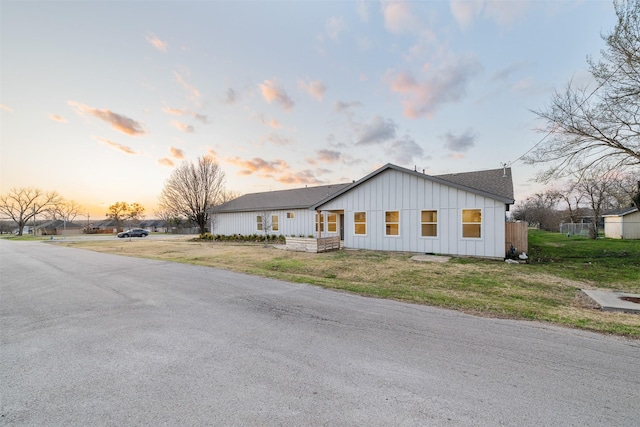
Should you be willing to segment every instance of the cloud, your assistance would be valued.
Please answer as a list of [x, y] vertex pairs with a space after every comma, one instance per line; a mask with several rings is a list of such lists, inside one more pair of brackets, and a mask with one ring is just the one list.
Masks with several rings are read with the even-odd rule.
[[519, 62], [513, 63], [502, 69], [497, 71], [493, 74], [491, 78], [493, 81], [502, 82], [506, 81], [514, 74], [520, 71], [529, 67], [529, 63], [525, 61], [521, 61]]
[[265, 140], [279, 146], [284, 146], [292, 144], [296, 142], [288, 138], [277, 135], [272, 133], [264, 138], [264, 140]]
[[266, 119], [263, 114], [259, 114], [258, 116], [261, 123], [274, 129], [278, 129], [283, 127], [282, 126], [277, 120], [273, 119]]
[[359, 101], [344, 102], [340, 101], [336, 101], [334, 105], [334, 110], [339, 112], [355, 107], [361, 107], [363, 104]]
[[444, 148], [457, 153], [462, 153], [467, 151], [475, 146], [475, 140], [477, 136], [472, 130], [469, 129], [460, 135], [455, 135], [449, 131], [442, 137], [445, 141]]
[[200, 114], [196, 113], [187, 109], [181, 109], [165, 107], [162, 111], [172, 115], [179, 116], [190, 116], [204, 124], [210, 123], [207, 115]]
[[194, 131], [194, 127], [178, 121], [177, 120], [173, 120], [169, 123], [175, 127], [183, 132], [188, 133], [193, 133]]
[[276, 181], [286, 184], [295, 184], [299, 185], [304, 184], [309, 184], [316, 185], [324, 182], [315, 177], [315, 173], [310, 170], [304, 170], [293, 173], [285, 173], [278, 177]]
[[174, 75], [176, 79], [176, 81], [191, 93], [193, 98], [196, 99], [200, 99], [201, 95], [200, 91], [192, 85], [186, 82], [186, 81], [182, 75], [176, 71], [174, 71]]
[[295, 103], [279, 85], [274, 81], [266, 80], [259, 85], [263, 97], [269, 104], [274, 102], [279, 105], [285, 110], [291, 110], [295, 104]]
[[390, 119], [384, 119], [380, 116], [375, 116], [370, 124], [365, 125], [361, 131], [356, 145], [369, 145], [382, 143], [395, 137], [397, 125]]
[[206, 155], [211, 157], [215, 159], [219, 158], [218, 157], [218, 153], [214, 150], [212, 148], [208, 148], [207, 150], [207, 154]]
[[48, 116], [50, 119], [60, 123], [67, 123], [67, 120], [61, 116], [54, 114], [49, 114]]
[[418, 81], [414, 76], [407, 72], [401, 72], [392, 77], [390, 85], [392, 92], [402, 95], [403, 115], [410, 118], [431, 117], [438, 108], [445, 104], [461, 100], [465, 94], [470, 80], [480, 72], [482, 68], [481, 64], [473, 57], [446, 60], [439, 69], [433, 71], [422, 81]]
[[368, 22], [369, 18], [369, 5], [367, 1], [363, 0], [357, 0], [356, 3], [356, 10], [358, 15], [363, 22]]
[[405, 136], [403, 139], [394, 141], [390, 146], [385, 149], [386, 154], [397, 163], [404, 164], [410, 164], [414, 158], [424, 158], [424, 149], [408, 136]]
[[237, 157], [232, 158], [227, 158], [226, 161], [231, 164], [239, 167], [243, 169], [238, 173], [241, 175], [250, 175], [256, 173], [263, 174], [270, 174], [281, 173], [288, 169], [289, 167], [285, 161], [281, 160], [267, 161], [258, 157], [248, 160], [244, 160]]
[[158, 160], [158, 164], [162, 166], [165, 166], [172, 167], [175, 165], [173, 161], [170, 159], [165, 157]]
[[237, 94], [234, 89], [230, 88], [229, 88], [226, 93], [226, 97], [223, 101], [225, 104], [232, 105], [236, 103], [237, 99]]
[[412, 4], [407, 1], [388, 1], [381, 3], [381, 6], [386, 29], [393, 33], [399, 34], [406, 33], [414, 33], [420, 31], [420, 24], [415, 13], [412, 9]]
[[5, 105], [1, 104], [0, 103], [0, 108], [6, 111], [10, 112], [14, 112], [15, 111], [11, 108]]
[[303, 90], [313, 97], [317, 99], [318, 101], [322, 101], [327, 88], [323, 82], [319, 80], [313, 81], [299, 79], [298, 84], [299, 88]]
[[111, 147], [127, 154], [134, 155], [140, 154], [128, 146], [127, 146], [117, 143], [105, 138], [99, 137], [93, 137], [96, 139], [100, 142]]
[[160, 40], [154, 33], [150, 33], [145, 36], [146, 40], [155, 48], [159, 51], [167, 53], [168, 45], [165, 41]]
[[330, 17], [325, 23], [325, 32], [329, 38], [335, 41], [338, 41], [340, 33], [346, 30], [346, 25], [342, 17]]
[[318, 160], [325, 163], [334, 163], [340, 161], [342, 157], [341, 153], [337, 151], [325, 149], [323, 149], [318, 151], [316, 156]]
[[75, 109], [78, 114], [86, 113], [111, 125], [115, 129], [130, 136], [143, 135], [147, 133], [139, 122], [136, 121], [123, 115], [118, 114], [106, 109], [99, 109], [93, 108], [75, 101], [68, 101], [68, 105]]
[[528, 1], [512, 1], [478, 0], [474, 1], [464, 0], [450, 0], [450, 9], [460, 28], [465, 30], [471, 27], [476, 19], [483, 17], [483, 18], [493, 21], [501, 27], [508, 27], [524, 16], [530, 6]]
[[185, 154], [183, 150], [174, 147], [170, 147], [170, 153], [172, 157], [176, 159], [181, 160], [185, 158]]
[[482, 0], [471, 1], [467, 0], [450, 0], [450, 10], [461, 29], [468, 29], [472, 24], [475, 18], [481, 15], [484, 5]]

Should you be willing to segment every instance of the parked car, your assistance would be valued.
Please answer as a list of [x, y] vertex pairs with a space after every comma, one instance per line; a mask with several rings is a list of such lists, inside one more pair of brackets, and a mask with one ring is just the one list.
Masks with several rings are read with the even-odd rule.
[[118, 238], [133, 237], [145, 237], [149, 235], [149, 231], [144, 229], [139, 228], [135, 228], [133, 229], [128, 230], [118, 233], [117, 236]]

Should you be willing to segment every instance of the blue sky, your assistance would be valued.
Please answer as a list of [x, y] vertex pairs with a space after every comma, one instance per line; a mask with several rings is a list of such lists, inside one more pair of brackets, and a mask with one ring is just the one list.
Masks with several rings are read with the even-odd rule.
[[360, 178], [387, 162], [436, 174], [500, 168], [502, 163], [511, 163], [517, 200], [522, 200], [541, 188], [530, 180], [543, 168], [526, 165], [517, 160], [544, 136], [535, 130], [543, 125], [530, 110], [545, 108], [554, 89], [562, 90], [570, 79], [579, 84], [590, 84], [586, 55], [597, 57], [604, 44], [599, 35], [613, 29], [616, 17], [610, 1], [464, 1], [411, 2], [337, 1], [59, 2], [0, 2], [0, 106], [1, 130], [0, 191], [29, 186], [55, 191], [82, 204], [94, 217], [103, 215], [107, 206], [117, 201], [140, 202], [152, 217], [158, 195], [175, 166], [210, 153], [226, 172], [228, 189], [244, 193], [344, 182]]

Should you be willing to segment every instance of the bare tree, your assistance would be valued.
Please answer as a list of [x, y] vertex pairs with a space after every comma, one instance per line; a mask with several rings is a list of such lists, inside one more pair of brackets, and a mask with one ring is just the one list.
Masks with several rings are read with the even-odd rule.
[[615, 200], [611, 194], [611, 189], [617, 180], [617, 176], [608, 169], [610, 168], [606, 165], [600, 168], [595, 168], [589, 171], [588, 175], [582, 175], [577, 181], [576, 190], [584, 195], [588, 205], [591, 209], [593, 214], [591, 221], [590, 236], [593, 240], [598, 238], [598, 225], [604, 211], [615, 206]]
[[547, 190], [547, 191], [536, 194], [528, 198], [523, 202], [515, 206], [512, 215], [515, 220], [525, 221], [531, 225], [538, 225], [539, 229], [550, 231], [556, 231], [560, 221], [560, 215], [558, 211], [558, 205], [561, 198], [559, 192], [555, 190]]
[[257, 229], [263, 231], [265, 238], [265, 247], [268, 243], [269, 232], [270, 233], [273, 227], [274, 222], [273, 221], [273, 215], [271, 211], [267, 210], [262, 210], [257, 217]]
[[56, 191], [44, 193], [41, 189], [27, 188], [15, 188], [10, 190], [7, 194], [0, 196], [0, 212], [13, 220], [18, 226], [18, 235], [22, 236], [24, 227], [29, 220], [44, 212], [60, 203], [61, 198]]
[[589, 70], [598, 86], [593, 90], [583, 87], [576, 87], [570, 82], [563, 92], [555, 92], [547, 109], [533, 112], [539, 117], [546, 121], [546, 126], [540, 130], [548, 135], [525, 160], [530, 163], [546, 163], [552, 165], [537, 178], [544, 182], [561, 177], [583, 173], [593, 167], [606, 164], [619, 171], [640, 164], [640, 0], [622, 0], [613, 2], [618, 19], [612, 34], [601, 36], [606, 43], [606, 49], [601, 50], [601, 58], [598, 62], [588, 59]]
[[54, 207], [50, 209], [52, 219], [60, 219], [66, 222], [71, 222], [78, 216], [83, 207], [76, 202], [72, 201], [63, 200]]
[[204, 156], [197, 159], [196, 163], [186, 162], [175, 169], [167, 181], [159, 199], [159, 207], [177, 216], [183, 216], [198, 225], [201, 234], [205, 233], [209, 222], [210, 214], [210, 208], [220, 203], [221, 197], [224, 190], [225, 174], [211, 156]]

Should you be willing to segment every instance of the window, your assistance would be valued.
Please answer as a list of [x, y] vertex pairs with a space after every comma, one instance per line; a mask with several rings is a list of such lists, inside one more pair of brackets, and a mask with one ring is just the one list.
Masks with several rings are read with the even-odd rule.
[[481, 238], [481, 233], [482, 213], [480, 209], [462, 209], [462, 238]]
[[385, 235], [390, 236], [399, 236], [399, 211], [385, 211]]
[[324, 215], [322, 214], [318, 215], [316, 212], [315, 217], [315, 229], [317, 233], [318, 231], [318, 220], [320, 217], [320, 232], [324, 232], [325, 231], [324, 222]]
[[366, 212], [354, 212], [354, 234], [359, 235], [366, 235]]
[[258, 215], [256, 218], [257, 224], [257, 229], [258, 231], [262, 231], [263, 229], [263, 223], [262, 216]]
[[437, 210], [425, 210], [421, 212], [421, 237], [437, 237]]
[[327, 226], [328, 232], [336, 232], [337, 230], [337, 214], [333, 213], [329, 213], [327, 216]]
[[278, 231], [279, 229], [278, 219], [278, 215], [272, 215], [272, 224], [271, 230], [274, 231]]
[[295, 215], [294, 212], [287, 212], [286, 217], [288, 219], [294, 219]]

